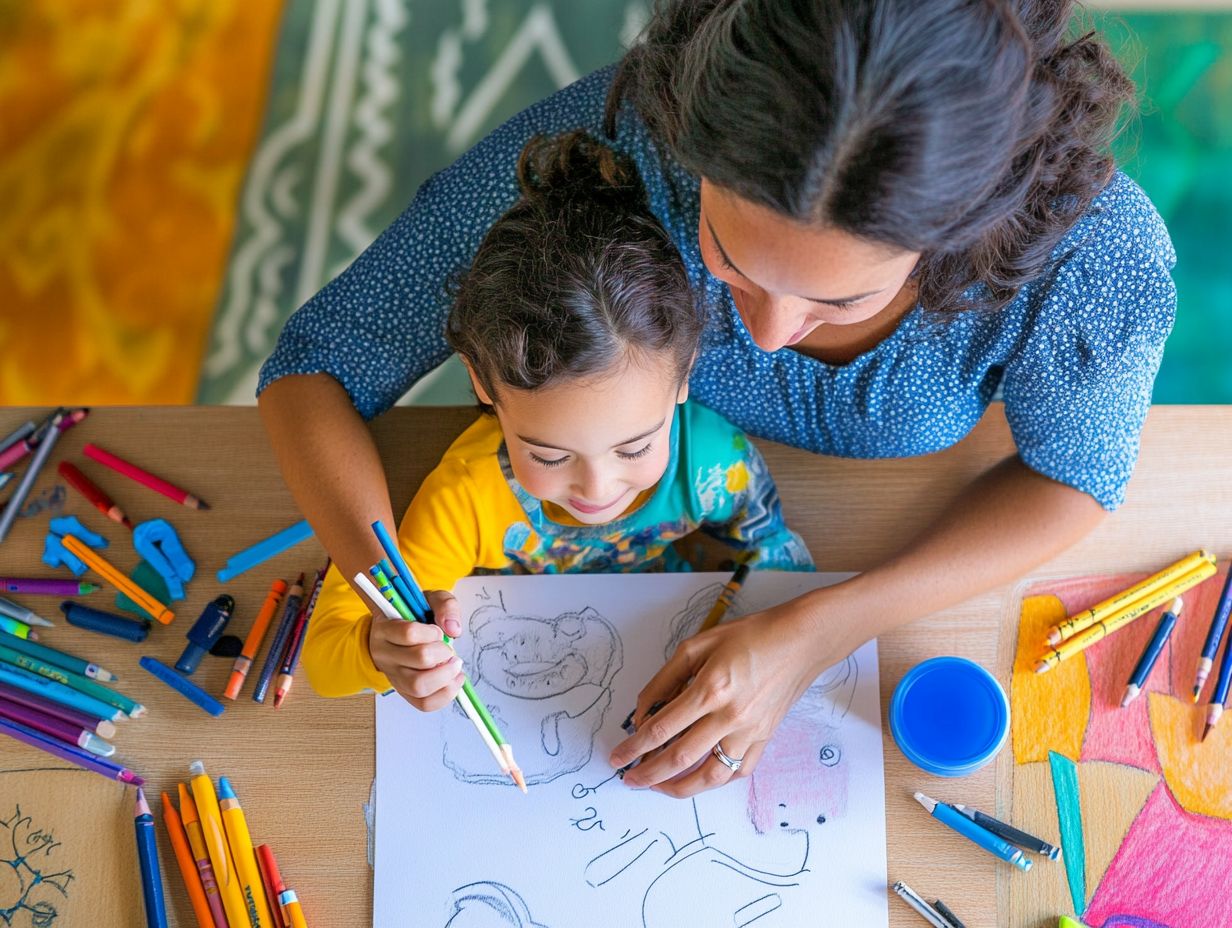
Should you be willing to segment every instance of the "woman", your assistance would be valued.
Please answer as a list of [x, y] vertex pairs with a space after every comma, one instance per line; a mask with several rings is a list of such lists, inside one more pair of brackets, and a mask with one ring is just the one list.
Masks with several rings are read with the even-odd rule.
[[[473, 253], [488, 226], [513, 200], [516, 153], [531, 135], [580, 128], [608, 134], [636, 162], [655, 211], [684, 257], [693, 287], [712, 317], [691, 385], [692, 395], [754, 434], [828, 454], [881, 458], [928, 453], [957, 442], [974, 426], [999, 387], [1018, 453], [979, 477], [935, 523], [890, 559], [856, 578], [689, 639], [640, 693], [637, 732], [612, 752], [614, 767], [650, 754], [624, 779], [683, 797], [751, 772], [774, 729], [812, 679], [872, 637], [1024, 573], [1087, 534], [1122, 501], [1176, 302], [1169, 272], [1175, 258], [1165, 228], [1144, 194], [1114, 168], [1106, 147], [1132, 87], [1098, 37], [1065, 38], [1073, 4], [1059, 0], [813, 0], [680, 0], [658, 9], [641, 43], [615, 68], [596, 73], [517, 116], [423, 186], [411, 206], [356, 263], [292, 317], [262, 374], [260, 405], [289, 486], [346, 576], [379, 557], [366, 526], [376, 515], [393, 522], [380, 462], [363, 420], [387, 408], [418, 378], [444, 359], [445, 282]], [[435, 597], [447, 633], [460, 630], [455, 602]]]

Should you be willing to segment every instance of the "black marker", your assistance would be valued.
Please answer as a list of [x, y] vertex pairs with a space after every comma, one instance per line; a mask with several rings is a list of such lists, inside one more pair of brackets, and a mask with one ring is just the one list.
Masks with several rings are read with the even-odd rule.
[[957, 804], [952, 807], [958, 812], [995, 835], [1027, 850], [1038, 853], [1052, 860], [1057, 860], [1061, 854], [1061, 848], [1053, 845], [979, 811], [961, 804]]

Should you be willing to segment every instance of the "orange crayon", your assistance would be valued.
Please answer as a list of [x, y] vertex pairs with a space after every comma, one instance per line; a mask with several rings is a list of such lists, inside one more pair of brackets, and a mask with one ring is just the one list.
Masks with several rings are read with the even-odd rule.
[[281, 579], [275, 580], [259, 613], [243, 644], [240, 656], [236, 660], [229, 681], [223, 694], [225, 698], [233, 700], [237, 698], [249, 671], [256, 657], [283, 595], [287, 590], [287, 584]]

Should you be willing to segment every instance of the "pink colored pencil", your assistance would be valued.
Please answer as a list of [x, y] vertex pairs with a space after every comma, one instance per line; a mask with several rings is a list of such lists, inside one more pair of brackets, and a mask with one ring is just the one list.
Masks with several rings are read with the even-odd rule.
[[210, 508], [206, 503], [178, 487], [89, 442], [83, 447], [83, 452], [86, 456], [111, 469], [179, 503], [198, 510], [206, 510]]
[[92, 731], [104, 738], [113, 738], [117, 728], [112, 721], [97, 717], [14, 687], [0, 681], [0, 703], [10, 703], [25, 707]]
[[[33, 436], [14, 443], [0, 452], [0, 471], [5, 470], [28, 455], [37, 447], [38, 441], [33, 439], [41, 439], [43, 430], [40, 428]], [[65, 413], [59, 424], [58, 428], [61, 434], [84, 419], [89, 413], [89, 408], [82, 408], [69, 411]]]

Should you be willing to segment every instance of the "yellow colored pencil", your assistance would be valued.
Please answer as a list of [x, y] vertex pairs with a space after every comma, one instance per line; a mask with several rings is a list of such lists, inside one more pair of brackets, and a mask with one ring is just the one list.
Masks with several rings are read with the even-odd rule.
[[246, 820], [238, 799], [230, 782], [227, 777], [221, 777], [219, 783], [220, 811], [236, 872], [247, 907], [251, 928], [272, 928], [273, 922]]
[[1216, 567], [1214, 563], [1202, 561], [1197, 568], [1148, 595], [1113, 613], [1074, 636], [1049, 649], [1042, 659], [1037, 662], [1034, 669], [1036, 673], [1044, 673], [1066, 660], [1078, 654], [1105, 637], [1128, 625], [1137, 619], [1170, 601], [1184, 591], [1216, 574]]
[[1201, 550], [1192, 553], [1132, 586], [1099, 603], [1068, 618], [1049, 630], [1047, 636], [1048, 644], [1056, 646], [1066, 639], [1081, 632], [1114, 613], [1155, 592], [1164, 585], [1187, 575], [1204, 561], [1214, 565], [1217, 560], [1213, 554]]
[[699, 632], [706, 631], [714, 627], [720, 622], [744, 583], [750, 571], [750, 567], [747, 561], [740, 564], [720, 593], [715, 604], [699, 628]]
[[230, 850], [215, 789], [201, 761], [194, 761], [190, 766], [191, 779], [190, 784], [212, 866], [229, 926], [247, 928], [251, 923], [249, 912]]

